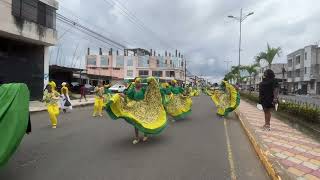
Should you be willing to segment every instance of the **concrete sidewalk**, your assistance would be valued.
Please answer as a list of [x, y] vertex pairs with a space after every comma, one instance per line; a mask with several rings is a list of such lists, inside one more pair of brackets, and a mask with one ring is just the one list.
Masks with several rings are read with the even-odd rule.
[[275, 177], [281, 177], [281, 179], [291, 179], [320, 180], [320, 143], [315, 140], [274, 117], [271, 120], [271, 131], [263, 131], [261, 128], [264, 123], [264, 115], [262, 111], [260, 111], [254, 106], [242, 100], [240, 106], [236, 112], [243, 125], [244, 128], [262, 161], [270, 174], [274, 173], [273, 179], [280, 179]]
[[[29, 110], [31, 113], [36, 112], [45, 111], [47, 109], [45, 105], [45, 103], [38, 101], [30, 101], [29, 108]], [[80, 103], [78, 99], [76, 100], [71, 100], [71, 103], [73, 107], [83, 106], [88, 105], [90, 105], [94, 103], [94, 98], [87, 98], [87, 101], [83, 100]]]

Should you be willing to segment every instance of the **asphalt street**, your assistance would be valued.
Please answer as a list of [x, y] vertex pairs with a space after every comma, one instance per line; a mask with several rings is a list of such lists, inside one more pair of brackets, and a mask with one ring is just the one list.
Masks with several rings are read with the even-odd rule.
[[162, 134], [151, 138], [147, 143], [132, 144], [134, 132], [133, 127], [123, 120], [112, 121], [105, 113], [103, 118], [91, 118], [92, 107], [82, 107], [74, 109], [71, 113], [60, 114], [58, 128], [53, 130], [48, 126], [49, 120], [46, 112], [32, 114], [33, 131], [31, 135], [26, 135], [18, 149], [7, 165], [0, 170], [0, 180], [223, 180], [228, 179], [251, 180], [264, 180], [269, 178], [257, 157], [237, 119], [232, 115], [226, 119], [215, 116], [216, 109], [209, 97], [204, 95], [193, 99], [193, 113], [184, 120], [169, 123], [168, 128], [164, 130]]

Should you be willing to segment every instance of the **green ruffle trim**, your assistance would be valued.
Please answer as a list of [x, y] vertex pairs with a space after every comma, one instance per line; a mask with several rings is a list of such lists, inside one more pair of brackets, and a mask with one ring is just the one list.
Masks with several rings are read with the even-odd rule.
[[176, 120], [181, 120], [185, 118], [186, 116], [190, 115], [192, 111], [191, 112], [191, 108], [190, 110], [181, 114], [177, 116], [172, 117]]
[[234, 111], [239, 105], [240, 103], [240, 94], [241, 93], [237, 92], [236, 104], [234, 106], [227, 108], [226, 109], [223, 115], [223, 116], [227, 116], [230, 112]]
[[153, 134], [155, 135], [160, 133], [166, 128], [167, 124], [167, 122], [161, 127], [160, 127], [156, 129], [148, 129], [144, 127], [140, 124], [135, 122], [132, 118], [126, 117], [119, 116], [121, 117], [119, 117], [115, 115], [112, 111], [111, 106], [110, 108], [112, 102], [114, 101], [109, 101], [106, 105], [105, 109], [106, 111], [113, 120], [122, 119], [123, 119], [127, 122], [132, 125], [140, 131], [144, 133], [145, 134]]

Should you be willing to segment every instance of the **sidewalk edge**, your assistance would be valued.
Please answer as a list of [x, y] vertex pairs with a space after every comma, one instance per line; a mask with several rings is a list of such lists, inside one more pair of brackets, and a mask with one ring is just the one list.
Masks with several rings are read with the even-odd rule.
[[262, 149], [252, 134], [249, 130], [249, 129], [245, 124], [241, 116], [241, 114], [238, 109], [237, 111], [236, 109], [235, 113], [238, 119], [239, 119], [242, 126], [254, 149], [263, 165], [267, 171], [268, 175], [274, 180], [280, 180], [282, 179], [279, 174], [273, 166], [269, 159], [267, 155], [267, 152]]
[[[82, 107], [92, 105], [95, 103], [93, 102], [88, 102], [84, 104], [73, 105], [73, 107]], [[47, 108], [45, 108], [37, 110], [30, 111], [29, 110], [30, 114], [41, 112], [43, 112], [47, 110]]]

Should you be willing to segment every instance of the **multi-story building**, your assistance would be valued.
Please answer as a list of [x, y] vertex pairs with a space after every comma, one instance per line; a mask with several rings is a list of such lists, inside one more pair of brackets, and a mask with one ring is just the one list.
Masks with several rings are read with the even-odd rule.
[[287, 55], [288, 71], [287, 70], [288, 80], [288, 86], [289, 92], [296, 92], [298, 91], [303, 94], [320, 94], [320, 78], [319, 69], [320, 59], [319, 61], [320, 55], [320, 48], [316, 45], [311, 45], [295, 51]]
[[[100, 80], [109, 82], [127, 79], [132, 79], [136, 77], [146, 77], [151, 76], [158, 77], [162, 81], [166, 81], [174, 79], [178, 80], [181, 84], [185, 79], [185, 60], [182, 55], [178, 54], [176, 50], [176, 55], [173, 55], [165, 53], [165, 56], [156, 56], [155, 52], [149, 51], [142, 49], [126, 49], [121, 56], [117, 50], [115, 54], [111, 48], [107, 54], [108, 55], [103, 54], [102, 50], [100, 49], [99, 55], [91, 55], [89, 48], [87, 57], [86, 55], [87, 67], [87, 73], [90, 78], [93, 79], [93, 83], [94, 85]], [[133, 52], [133, 54], [129, 55], [129, 52]]]
[[279, 83], [281, 87], [282, 88], [286, 88], [287, 84], [287, 64], [285, 63], [273, 63], [275, 64], [271, 64], [271, 68], [267, 65], [262, 65], [262, 67], [258, 67], [257, 69], [258, 73], [257, 74], [255, 77], [252, 77], [252, 81], [254, 81], [254, 84], [253, 82], [251, 83], [256, 85], [255, 86], [257, 89], [259, 85], [262, 81], [264, 73], [267, 69], [271, 69], [274, 73], [275, 74], [275, 78]]
[[44, 86], [48, 83], [49, 77], [49, 55], [48, 53], [49, 47], [55, 44], [57, 40], [56, 21], [56, 11], [58, 8], [58, 2], [55, 0], [1, 0], [0, 3], [0, 78], [4, 83], [17, 82], [26, 83], [30, 90], [32, 99], [37, 99], [41, 97]]

